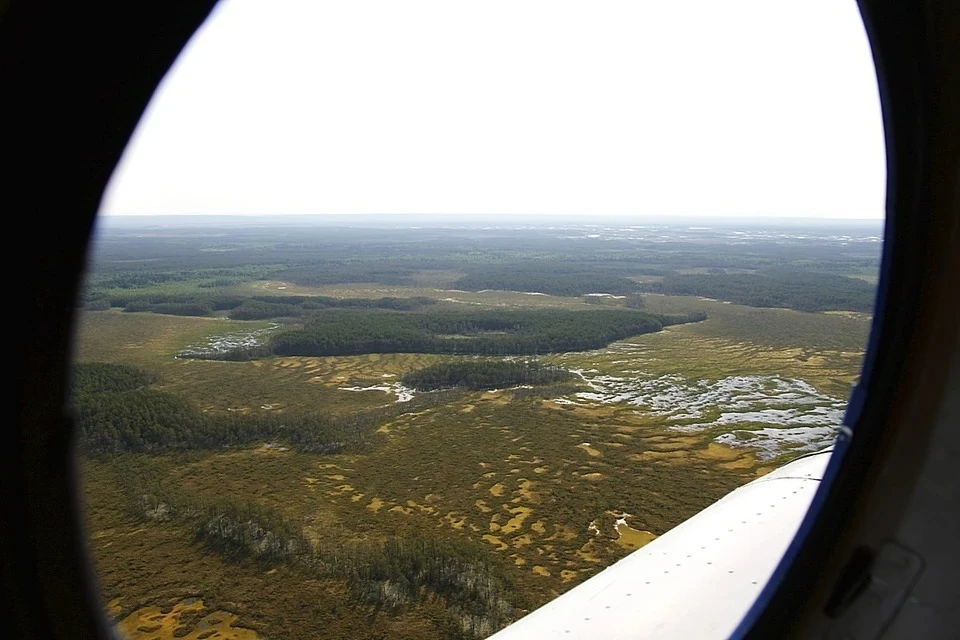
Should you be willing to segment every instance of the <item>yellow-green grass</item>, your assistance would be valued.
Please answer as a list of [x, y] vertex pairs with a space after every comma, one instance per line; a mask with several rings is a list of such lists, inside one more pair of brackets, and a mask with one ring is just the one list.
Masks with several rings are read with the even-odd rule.
[[372, 616], [370, 611], [350, 600], [346, 585], [336, 580], [322, 580], [296, 567], [287, 565], [269, 566], [246, 560], [228, 562], [192, 541], [192, 533], [172, 523], [143, 523], [130, 518], [123, 507], [125, 500], [108, 465], [87, 460], [81, 467], [81, 482], [88, 542], [87, 548], [98, 575], [99, 590], [107, 616], [134, 640], [179, 637], [214, 639], [219, 636], [206, 634], [214, 621], [221, 638], [249, 639], [252, 632], [263, 638], [313, 639], [319, 637], [360, 638], [379, 633], [384, 637], [442, 640], [446, 635], [438, 631], [430, 619], [437, 606], [398, 616]]
[[871, 319], [869, 314], [850, 312], [842, 313], [811, 313], [779, 308], [761, 308], [737, 305], [704, 298], [648, 294], [644, 296], [647, 310], [656, 313], [672, 314], [702, 311], [707, 313], [708, 321], [690, 325], [690, 330], [705, 337], [716, 337], [768, 347], [863, 352], [869, 334]]
[[[631, 528], [660, 534], [750, 478], [758, 470], [751, 453], [722, 448], [726, 454], [718, 459], [708, 438], [664, 433], [660, 425], [642, 420], [609, 422], [596, 415], [589, 422], [571, 412], [546, 408], [540, 400], [513, 400], [511, 392], [473, 394], [457, 403], [401, 417], [384, 428], [386, 441], [369, 454], [316, 456], [262, 447], [219, 453], [170, 456], [161, 459], [169, 483], [189, 495], [209, 500], [227, 496], [257, 503], [301, 523], [312, 541], [357, 542], [396, 536], [465, 536], [513, 559], [518, 580], [535, 602], [542, 602], [585, 577], [637, 547], [621, 543], [613, 514], [626, 511]], [[681, 447], [685, 457], [666, 461], [644, 458], [643, 453]], [[586, 454], [579, 445], [586, 440], [599, 455]], [[591, 522], [598, 523], [600, 536], [587, 531]], [[531, 570], [534, 565], [548, 569], [549, 575]]]

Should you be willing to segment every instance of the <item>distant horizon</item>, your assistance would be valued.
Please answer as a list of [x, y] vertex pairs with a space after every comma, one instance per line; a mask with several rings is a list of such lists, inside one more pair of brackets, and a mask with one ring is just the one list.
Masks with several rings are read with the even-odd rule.
[[[203, 212], [173, 212], [165, 213], [101, 212], [97, 215], [102, 218], [175, 217], [200, 217], [223, 218], [241, 217], [245, 218], [302, 217], [448, 217], [508, 217], [574, 218], [582, 216], [599, 217], [606, 219], [630, 219], [647, 218], [692, 219], [701, 220], [752, 219], [769, 218], [770, 214], [713, 214], [638, 213], [634, 214], [588, 212], [584, 213], [538, 213], [494, 212], [490, 213], [474, 212], [461, 213], [453, 212], [429, 213], [395, 212], [367, 212], [363, 213], [347, 212], [342, 213], [332, 212], [273, 212], [269, 213], [251, 212], [219, 212], [215, 213]], [[788, 215], [776, 219], [815, 220], [841, 220], [884, 221], [884, 216], [848, 216]]]
[[883, 228], [886, 220], [878, 218], [857, 218], [785, 216], [781, 217], [743, 216], [713, 216], [629, 215], [573, 214], [403, 214], [333, 214], [329, 213], [255, 214], [196, 214], [163, 214], [100, 215], [98, 221], [105, 226], [190, 225], [213, 226], [232, 223], [285, 226], [298, 223], [321, 223], [325, 226], [361, 227], [377, 227], [379, 222], [388, 227], [429, 225], [434, 228], [476, 226], [486, 223], [498, 226], [548, 226], [552, 224], [578, 226], [624, 226], [654, 224], [659, 226], [698, 227], [704, 228], [732, 226], [763, 227], [780, 226], [831, 227], [844, 225]]

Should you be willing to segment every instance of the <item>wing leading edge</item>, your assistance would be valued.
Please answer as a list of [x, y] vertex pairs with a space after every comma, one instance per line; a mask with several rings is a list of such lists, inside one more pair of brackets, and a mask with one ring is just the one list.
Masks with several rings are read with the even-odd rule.
[[650, 638], [728, 638], [772, 575], [798, 528], [819, 485], [830, 456], [829, 449], [796, 460], [741, 487], [632, 554], [492, 636], [489, 640], [586, 639], [618, 640]]

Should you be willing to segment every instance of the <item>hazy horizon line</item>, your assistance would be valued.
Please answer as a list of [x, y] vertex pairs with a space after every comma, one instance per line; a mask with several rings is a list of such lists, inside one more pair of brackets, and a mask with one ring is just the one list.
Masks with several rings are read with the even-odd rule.
[[695, 227], [704, 229], [730, 227], [754, 228], [801, 227], [809, 228], [840, 227], [866, 227], [879, 231], [884, 228], [885, 220], [878, 218], [769, 217], [755, 216], [678, 216], [645, 214], [636, 216], [588, 214], [465, 214], [295, 214], [161, 214], [103, 215], [98, 218], [98, 224], [103, 228], [141, 228], [151, 226], [177, 227], [258, 226], [288, 227], [297, 225], [351, 228], [465, 228], [504, 227], [508, 228], [531, 227], [621, 227], [651, 225], [674, 227]]
[[378, 212], [362, 213], [186, 213], [113, 213], [99, 212], [98, 218], [123, 219], [146, 218], [324, 218], [416, 217], [448, 219], [452, 216], [458, 218], [576, 218], [588, 216], [592, 218], [619, 219], [720, 220], [763, 219], [771, 221], [784, 220], [845, 221], [883, 222], [885, 217], [796, 215], [771, 217], [766, 213], [720, 214], [669, 214], [665, 213], [609, 214], [592, 212], [578, 213], [456, 213], [452, 212], [436, 213], [382, 213]]

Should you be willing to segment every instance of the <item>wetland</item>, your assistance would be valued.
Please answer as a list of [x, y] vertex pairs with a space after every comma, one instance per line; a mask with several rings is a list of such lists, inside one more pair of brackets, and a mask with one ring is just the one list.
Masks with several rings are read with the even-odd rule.
[[834, 441], [870, 330], [873, 286], [865, 275], [878, 268], [880, 230], [863, 223], [819, 228], [768, 225], [574, 224], [355, 228], [307, 220], [273, 227], [247, 220], [184, 226], [172, 219], [106, 223], [97, 233], [77, 322], [72, 404], [89, 550], [107, 617], [130, 638], [480, 638], [488, 635], [646, 544], [746, 482]]

